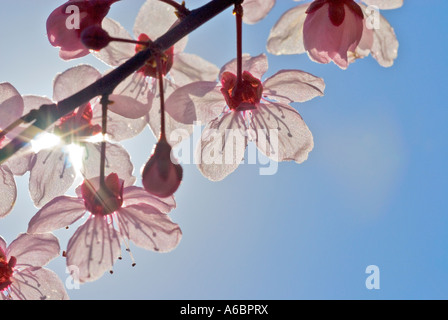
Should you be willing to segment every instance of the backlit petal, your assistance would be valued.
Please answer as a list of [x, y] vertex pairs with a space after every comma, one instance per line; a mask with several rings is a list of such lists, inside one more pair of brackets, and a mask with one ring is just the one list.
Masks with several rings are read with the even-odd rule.
[[145, 249], [160, 252], [168, 252], [175, 248], [181, 240], [182, 233], [180, 227], [176, 224], [172, 222], [169, 216], [159, 211], [154, 207], [143, 204], [138, 204], [119, 209], [119, 228], [123, 235], [138, 246]]
[[29, 222], [27, 233], [42, 233], [49, 232], [69, 226], [82, 217], [86, 211], [84, 204], [83, 199], [75, 197], [61, 196], [55, 198], [49, 202], [38, 211]]
[[52, 233], [38, 234], [32, 234], [22, 233], [10, 244], [7, 251], [8, 259], [13, 256], [17, 259], [16, 266], [29, 266], [40, 267], [46, 265], [53, 259], [58, 256], [60, 249], [58, 240]]
[[84, 224], [79, 227], [69, 241], [67, 247], [67, 265], [77, 269], [79, 272], [78, 276], [81, 283], [95, 280], [101, 277], [107, 271], [111, 270], [114, 263], [121, 254], [121, 250], [119, 236], [116, 230], [110, 222], [108, 217], [96, 216], [90, 216]]
[[286, 11], [279, 19], [271, 30], [267, 42], [267, 49], [269, 53], [277, 55], [288, 54], [300, 54], [306, 52], [303, 42], [303, 26], [306, 16], [306, 10], [310, 4], [306, 4], [300, 5]]
[[318, 96], [323, 96], [325, 85], [324, 80], [309, 73], [298, 70], [282, 70], [270, 77], [263, 82], [263, 89], [264, 87], [263, 95], [283, 103], [298, 102], [304, 102]]

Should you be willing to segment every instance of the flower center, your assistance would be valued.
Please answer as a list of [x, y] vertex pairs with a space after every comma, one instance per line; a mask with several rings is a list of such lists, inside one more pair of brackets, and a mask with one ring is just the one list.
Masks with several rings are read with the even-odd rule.
[[106, 177], [104, 184], [100, 186], [97, 191], [89, 180], [85, 180], [81, 187], [81, 193], [86, 209], [94, 215], [100, 215], [105, 216], [110, 214], [121, 208], [123, 201], [123, 181], [120, 181], [117, 174], [113, 173]]
[[241, 110], [254, 109], [259, 102], [262, 96], [263, 88], [261, 81], [253, 76], [247, 71], [242, 72], [242, 79], [241, 83], [237, 85], [237, 79], [236, 75], [230, 72], [223, 72], [221, 80], [222, 86], [221, 91], [224, 96], [228, 106], [232, 110], [238, 109]]
[[[137, 71], [149, 77], [157, 78], [157, 69], [156, 58], [152, 57], [146, 61], [144, 66]], [[160, 60], [162, 60], [162, 64], [161, 68], [163, 75], [167, 74], [171, 68], [173, 64], [174, 46], [173, 46], [164, 52], [165, 56]], [[145, 42], [151, 40], [146, 34], [142, 33], [138, 38], [138, 41]], [[136, 53], [141, 51], [147, 49], [148, 45], [138, 44], [135, 48]]]
[[82, 137], [89, 137], [97, 134], [101, 132], [101, 127], [98, 125], [92, 125], [91, 122], [93, 115], [92, 109], [90, 103], [84, 107], [82, 114], [79, 114], [81, 108], [61, 118], [58, 125], [56, 125], [55, 130], [55, 134], [59, 136], [67, 143], [75, 142], [79, 141]]
[[6, 262], [6, 258], [0, 251], [0, 291], [5, 289], [12, 283], [10, 279], [11, 278], [13, 273], [13, 269], [16, 263], [16, 258], [12, 256], [8, 264], [7, 260]]

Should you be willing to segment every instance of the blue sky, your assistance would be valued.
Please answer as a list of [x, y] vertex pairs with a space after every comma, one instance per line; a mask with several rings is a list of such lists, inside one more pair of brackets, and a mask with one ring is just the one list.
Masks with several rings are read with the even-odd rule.
[[[257, 165], [244, 164], [222, 182], [211, 182], [204, 178], [194, 165], [184, 165], [184, 180], [176, 196], [178, 208], [170, 214], [183, 230], [183, 238], [179, 246], [171, 253], [159, 254], [131, 247], [137, 265], [131, 268], [131, 259], [125, 253], [115, 266], [113, 275], [106, 274], [99, 280], [68, 291], [71, 299], [446, 299], [448, 295], [448, 216], [446, 208], [447, 175], [447, 105], [445, 101], [447, 65], [446, 61], [447, 39], [446, 14], [448, 4], [442, 0], [423, 1], [407, 0], [401, 9], [381, 12], [394, 28], [400, 44], [397, 60], [391, 68], [382, 68], [371, 56], [358, 61], [344, 71], [332, 64], [322, 65], [311, 62], [306, 55], [274, 56], [267, 53], [265, 46], [269, 31], [283, 12], [298, 4], [288, 0], [278, 0], [268, 17], [259, 23], [244, 29], [244, 51], [253, 55], [266, 53], [270, 62], [267, 77], [282, 69], [301, 69], [323, 78], [326, 83], [325, 96], [300, 104], [294, 104], [313, 133], [315, 146], [304, 164], [280, 163], [276, 175], [261, 176]], [[19, 0], [2, 4], [0, 36], [2, 43], [0, 54], [0, 82], [10, 82], [23, 94], [52, 95], [52, 80], [57, 73], [79, 63], [89, 63], [102, 70], [107, 69], [92, 57], [66, 62], [60, 60], [56, 49], [50, 46], [45, 34], [46, 16], [63, 1], [52, 0], [38, 1]], [[234, 23], [231, 11], [227, 11], [191, 34], [186, 52], [195, 53], [220, 66], [235, 57]], [[0, 222], [0, 234], [9, 242], [26, 229], [28, 220], [37, 212], [28, 198], [27, 176], [18, 179], [19, 195], [15, 210]], [[140, 137], [125, 142], [138, 172], [151, 151], [155, 139], [147, 129]], [[123, 0], [113, 6], [110, 15], [130, 30], [142, 0]], [[367, 290], [365, 268], [376, 264], [380, 271], [380, 290]], [[67, 277], [63, 258], [58, 258], [48, 265], [65, 281]], [[55, 231], [63, 248], [75, 228]], [[187, 1], [187, 7], [194, 8], [206, 1]]]

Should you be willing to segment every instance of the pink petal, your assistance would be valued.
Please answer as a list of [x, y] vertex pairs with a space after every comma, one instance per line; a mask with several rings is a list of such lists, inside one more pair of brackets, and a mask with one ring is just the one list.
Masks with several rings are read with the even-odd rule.
[[155, 208], [159, 211], [163, 213], [168, 213], [176, 207], [176, 204], [173, 196], [165, 198], [160, 198], [152, 195], [144, 190], [142, 187], [131, 186], [124, 189], [123, 197], [124, 199], [124, 206], [129, 206], [133, 205], [142, 204], [151, 206]]
[[[97, 58], [105, 63], [110, 66], [118, 66], [120, 65], [132, 57], [135, 53], [135, 45], [116, 41], [111, 41], [108, 46], [99, 51], [94, 51], [92, 54]], [[108, 32], [109, 36], [124, 39], [133, 40], [132, 36], [128, 32], [121, 24], [114, 20], [109, 18], [105, 18], [102, 23], [102, 28]]]
[[258, 149], [270, 158], [276, 161], [293, 161], [300, 163], [304, 161], [308, 158], [308, 154], [313, 148], [313, 138], [311, 133], [299, 113], [289, 106], [285, 104], [275, 103], [261, 103], [257, 109], [252, 111], [253, 116], [251, 126], [255, 133], [256, 137], [256, 142]]
[[[106, 156], [105, 177], [111, 173], [116, 173], [120, 179], [124, 180], [124, 187], [129, 186], [134, 184], [135, 180], [133, 173], [134, 168], [129, 154], [124, 147], [118, 144], [114, 144], [107, 142], [106, 145]], [[85, 143], [86, 150], [85, 154], [88, 155], [84, 158], [83, 165], [81, 172], [84, 178], [89, 179], [99, 176], [101, 152], [101, 143]]]
[[200, 121], [206, 123], [220, 115], [223, 111], [226, 103], [224, 98], [218, 87], [216, 82], [198, 81], [179, 88], [172, 93], [165, 102], [165, 110], [177, 121], [186, 124], [194, 124], [195, 121]]
[[51, 231], [66, 227], [83, 217], [86, 211], [83, 200], [79, 198], [65, 196], [61, 196], [55, 198], [49, 202], [37, 212], [29, 222], [27, 233], [40, 233], [51, 232]]
[[0, 238], [0, 256], [2, 255], [6, 256], [7, 244], [3, 237], [1, 235]]
[[144, 76], [140, 73], [134, 73], [128, 77], [117, 86], [112, 95], [109, 96], [110, 103], [108, 107], [110, 111], [120, 115], [126, 118], [135, 119], [141, 118], [148, 113], [152, 106], [154, 95]]
[[328, 63], [332, 61], [343, 69], [348, 68], [348, 51], [354, 52], [361, 39], [363, 27], [363, 20], [344, 4], [345, 16], [341, 25], [335, 26], [329, 18], [328, 10], [329, 4], [325, 2], [322, 7], [308, 14], [304, 24], [303, 35], [304, 33], [304, 46], [312, 60], [321, 63]]
[[166, 32], [173, 24], [177, 22], [178, 18], [175, 14], [175, 9], [171, 6], [167, 4], [157, 0], [147, 0], [141, 7], [136, 18], [133, 29], [135, 38], [137, 38], [141, 33], [145, 33], [151, 40], [155, 40]]
[[290, 54], [300, 54], [306, 52], [303, 42], [303, 26], [306, 16], [306, 11], [310, 3], [306, 3], [292, 8], [285, 12], [276, 23], [270, 32], [267, 42], [267, 49], [269, 53], [277, 55]]
[[58, 240], [52, 233], [36, 234], [30, 234], [22, 233], [10, 244], [7, 250], [8, 261], [13, 255], [17, 260], [16, 266], [28, 267], [30, 266], [37, 267], [41, 267], [49, 263], [53, 259], [59, 255], [60, 248]]
[[[268, 63], [267, 58], [265, 54], [261, 54], [255, 57], [251, 57], [251, 56], [247, 54], [243, 54], [242, 61], [242, 67], [243, 71], [247, 71], [251, 73], [255, 78], [261, 79], [263, 75], [264, 75], [268, 68]], [[233, 59], [222, 67], [219, 74], [219, 79], [221, 79], [223, 73], [227, 71], [232, 72], [230, 73], [236, 74], [237, 70], [237, 60]]]
[[243, 21], [248, 24], [254, 24], [263, 19], [268, 14], [275, 4], [275, 0], [245, 0], [242, 5], [244, 10]]
[[64, 287], [64, 285], [57, 275], [57, 274], [52, 271], [45, 268], [36, 267], [32, 267], [16, 272], [13, 276], [13, 282], [10, 287], [11, 293], [9, 298], [13, 300], [68, 300], [69, 297]]
[[174, 60], [173, 65], [170, 71], [170, 74], [173, 78], [174, 82], [177, 86], [181, 86], [197, 81], [216, 81], [219, 71], [218, 67], [210, 62], [198, 56], [193, 54], [183, 53], [178, 54], [174, 55]]
[[[107, 121], [107, 134], [109, 139], [117, 142], [129, 139], [135, 137], [143, 131], [147, 124], [146, 118], [142, 117], [137, 119], [126, 118], [116, 113], [112, 112], [108, 112]], [[93, 112], [92, 125], [102, 125], [102, 112], [101, 107], [98, 106], [93, 108]]]
[[81, 57], [86, 55], [90, 52], [82, 43], [80, 40], [80, 34], [79, 30], [73, 29], [68, 29], [66, 26], [66, 22], [69, 15], [70, 14], [64, 15], [66, 3], [53, 11], [48, 18], [46, 23], [48, 39], [52, 46], [61, 47], [59, 54], [62, 59], [68, 60]]
[[283, 103], [298, 102], [305, 102], [317, 96], [323, 96], [325, 87], [324, 80], [311, 74], [298, 70], [282, 70], [270, 77], [263, 82], [263, 89], [264, 87], [263, 95]]
[[72, 165], [70, 166], [68, 157], [59, 147], [52, 150], [43, 150], [38, 152], [33, 159], [34, 164], [30, 171], [29, 188], [31, 198], [37, 207], [41, 207], [54, 198], [63, 194], [70, 188], [74, 181], [75, 177], [75, 171]]
[[207, 124], [202, 133], [201, 139], [196, 149], [196, 156], [195, 160], [200, 171], [205, 177], [212, 181], [218, 181], [225, 178], [237, 168], [243, 159], [247, 143], [247, 138], [245, 121], [240, 112], [228, 112], [221, 117], [215, 119]]
[[67, 257], [66, 263], [73, 268], [78, 268], [79, 272], [79, 282], [93, 281], [101, 277], [104, 272], [111, 270], [114, 263], [121, 254], [119, 235], [107, 218], [99, 216], [91, 216], [83, 225], [79, 227], [68, 243], [66, 255]]
[[2, 218], [9, 214], [13, 208], [17, 197], [17, 190], [16, 185], [13, 174], [10, 169], [5, 164], [0, 167], [0, 192], [1, 196], [0, 207], [0, 218]]
[[[81, 32], [87, 27], [100, 25], [102, 20], [107, 14], [112, 3], [116, 2], [118, 0], [89, 1], [78, 0], [69, 0], [69, 1], [55, 9], [48, 18], [46, 24], [48, 38], [51, 44], [56, 47], [60, 47], [60, 57], [66, 60], [81, 57], [86, 55], [90, 52], [82, 43], [80, 39]], [[74, 28], [67, 28], [67, 20], [75, 13], [65, 10], [70, 5], [75, 5], [79, 10], [79, 26]]]
[[361, 0], [368, 5], [371, 5], [376, 6], [380, 9], [384, 10], [389, 9], [395, 9], [401, 7], [403, 4], [403, 0]]
[[74, 67], [70, 68], [63, 72], [59, 74], [55, 77], [53, 88], [53, 101], [60, 101], [74, 94], [83, 89], [97, 80], [101, 78], [101, 74], [98, 70], [91, 66], [87, 65], [81, 65]]
[[373, 41], [372, 45], [370, 49], [372, 57], [383, 67], [389, 67], [393, 65], [394, 61], [397, 57], [399, 44], [395, 34], [394, 30], [386, 19], [380, 14], [380, 29], [373, 29]]
[[144, 204], [139, 204], [121, 208], [118, 213], [119, 227], [123, 235], [140, 247], [149, 250], [160, 252], [166, 252], [170, 251], [176, 247], [180, 241], [182, 234], [180, 227], [176, 224], [172, 222], [168, 215], [162, 213], [155, 208]]
[[9, 125], [22, 116], [24, 109], [24, 105], [23, 100], [21, 96], [17, 90], [9, 83], [0, 83], [0, 129], [5, 129]]
[[364, 15], [363, 28], [363, 33], [360, 41], [355, 51], [351, 55], [349, 52], [349, 63], [353, 63], [355, 60], [366, 57], [370, 54], [370, 50], [373, 44], [374, 38], [374, 30], [368, 26], [368, 23], [366, 15], [365, 7], [361, 4], [360, 3], [361, 8], [363, 8]]
[[41, 96], [31, 95], [25, 95], [21, 98], [23, 98], [24, 104], [24, 112], [22, 113], [26, 114], [30, 112], [31, 110], [38, 109], [43, 105], [47, 104], [51, 104], [50, 105], [54, 103], [50, 98]]
[[14, 155], [5, 162], [5, 164], [11, 171], [13, 175], [17, 176], [21, 176], [31, 169], [33, 156], [34, 156], [31, 151], [29, 147], [24, 147], [24, 148], [15, 153]]

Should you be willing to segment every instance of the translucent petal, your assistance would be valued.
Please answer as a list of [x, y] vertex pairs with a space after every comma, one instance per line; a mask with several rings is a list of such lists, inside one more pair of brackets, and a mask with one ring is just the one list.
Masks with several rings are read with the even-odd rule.
[[9, 297], [13, 300], [68, 300], [69, 298], [62, 282], [59, 278], [57, 274], [52, 271], [45, 268], [35, 267], [30, 267], [23, 270], [21, 270], [15, 273], [13, 278], [13, 282], [10, 287], [11, 296]]
[[78, 275], [80, 283], [97, 280], [107, 271], [111, 270], [114, 263], [121, 254], [119, 235], [107, 217], [97, 216], [91, 216], [86, 222], [77, 229], [75, 233], [68, 242], [66, 255], [67, 259], [67, 266], [79, 271]]
[[0, 129], [5, 129], [9, 125], [22, 116], [24, 109], [24, 103], [22, 98], [18, 91], [9, 83], [0, 83]]
[[244, 10], [243, 18], [243, 22], [250, 24], [254, 24], [263, 19], [268, 14], [275, 4], [275, 0], [245, 0], [242, 5]]
[[71, 164], [67, 155], [63, 152], [61, 148], [56, 148], [51, 150], [42, 150], [36, 154], [33, 160], [34, 164], [30, 171], [29, 187], [30, 195], [34, 203], [37, 207], [41, 207], [54, 198], [63, 194], [70, 188], [74, 181], [76, 174], [75, 168]]
[[53, 101], [60, 101], [74, 94], [83, 89], [97, 80], [101, 78], [101, 74], [98, 70], [93, 67], [89, 65], [81, 65], [74, 67], [70, 68], [56, 76], [54, 81], [53, 88]]
[[46, 265], [53, 259], [58, 256], [60, 249], [58, 240], [52, 233], [36, 234], [21, 233], [9, 246], [7, 252], [8, 259], [13, 256], [17, 259], [16, 266], [29, 266], [40, 267]]
[[84, 204], [83, 199], [75, 197], [61, 196], [55, 198], [49, 202], [37, 212], [29, 222], [27, 233], [42, 233], [49, 232], [69, 226], [82, 217], [86, 211]]
[[17, 190], [16, 185], [13, 174], [10, 169], [5, 164], [0, 167], [0, 192], [1, 196], [0, 207], [0, 218], [2, 218], [9, 214], [13, 208], [17, 197]]
[[226, 104], [225, 100], [216, 82], [198, 81], [179, 88], [170, 95], [166, 101], [165, 106], [166, 110], [176, 121], [187, 124], [194, 124], [195, 121], [200, 121], [206, 123], [220, 115], [224, 109]]
[[300, 5], [286, 11], [279, 19], [271, 30], [267, 42], [267, 49], [269, 53], [277, 55], [294, 54], [306, 53], [303, 42], [303, 26], [306, 16], [305, 12], [309, 5], [308, 3], [306, 4]]
[[[99, 51], [93, 51], [92, 53], [94, 56], [110, 66], [118, 66], [126, 61], [132, 57], [135, 53], [135, 44], [121, 42], [115, 41], [111, 41], [108, 46], [103, 49]], [[121, 24], [114, 20], [109, 18], [105, 18], [102, 23], [102, 28], [108, 32], [109, 36], [119, 38], [133, 40], [132, 36], [128, 32]]]
[[208, 61], [198, 56], [193, 54], [183, 53], [178, 54], [174, 55], [174, 62], [170, 72], [174, 82], [178, 86], [182, 86], [192, 82], [199, 81], [216, 81], [219, 72], [219, 68], [215, 65]]
[[370, 5], [376, 6], [380, 9], [384, 10], [389, 9], [395, 9], [401, 7], [403, 4], [403, 0], [362, 0], [365, 4]]
[[282, 70], [270, 77], [263, 82], [263, 95], [283, 103], [298, 102], [303, 102], [311, 99], [317, 96], [323, 96], [325, 87], [324, 80], [309, 73], [298, 70]]
[[202, 133], [201, 139], [196, 149], [195, 160], [200, 171], [205, 177], [212, 181], [218, 181], [223, 179], [236, 170], [243, 159], [247, 143], [246, 124], [241, 112], [228, 112], [221, 117], [213, 120], [206, 125]]
[[314, 145], [312, 135], [299, 113], [291, 107], [285, 104], [275, 103], [262, 103], [257, 109], [252, 111], [253, 115], [250, 128], [252, 129], [256, 137], [255, 141], [259, 150], [270, 158], [276, 161], [294, 161], [298, 163], [305, 161], [308, 157], [308, 153], [312, 150]]
[[145, 249], [160, 252], [167, 252], [173, 250], [181, 240], [182, 234], [180, 227], [176, 224], [172, 222], [169, 216], [159, 211], [154, 207], [143, 204], [139, 204], [121, 208], [118, 213], [119, 217], [119, 225], [121, 233], [127, 238], [133, 242], [138, 246]]

